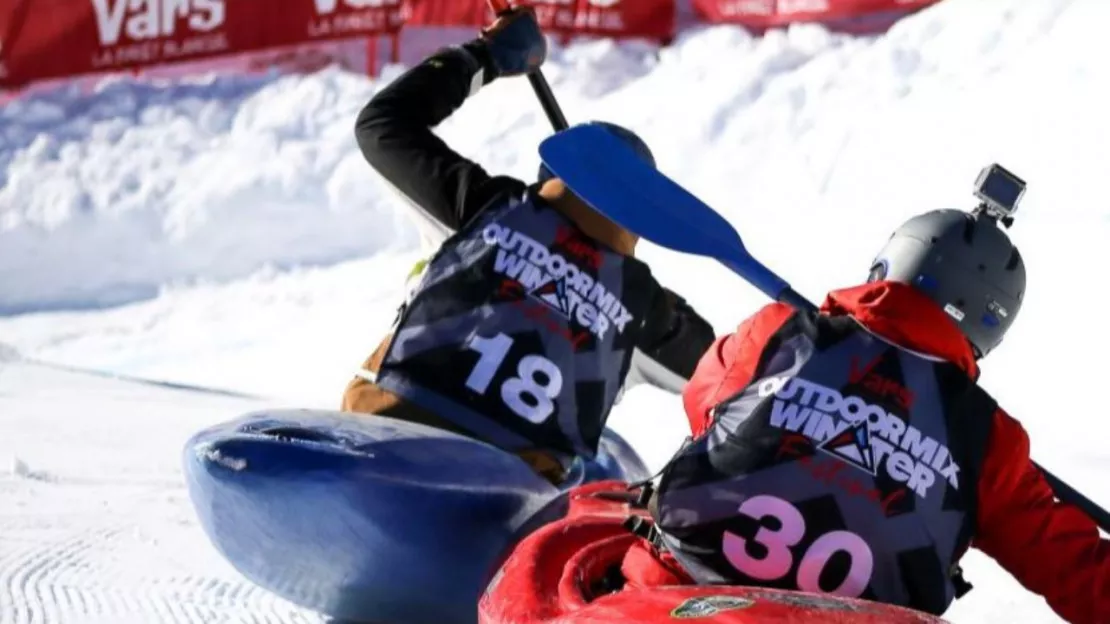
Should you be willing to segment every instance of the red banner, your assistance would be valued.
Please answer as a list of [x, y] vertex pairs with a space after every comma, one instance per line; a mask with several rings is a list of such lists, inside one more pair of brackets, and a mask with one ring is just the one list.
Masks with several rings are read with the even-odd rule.
[[592, 35], [616, 38], [641, 38], [665, 41], [672, 39], [675, 33], [676, 0], [530, 0], [526, 3], [534, 6], [541, 25], [549, 32], [567, 35]]
[[[520, 0], [519, 5], [534, 5], [539, 22], [546, 32], [557, 35], [588, 35], [615, 38], [641, 38], [663, 41], [671, 40], [675, 31], [676, 7], [675, 0]], [[484, 0], [408, 0], [408, 24], [424, 26], [481, 26], [492, 22], [493, 16]]]
[[14, 7], [1, 16], [0, 87], [10, 88], [37, 80], [158, 65], [323, 40], [396, 32], [402, 21], [401, 0], [283, 0], [278, 7], [273, 0], [13, 0]]
[[937, 3], [940, 0], [693, 0], [695, 10], [703, 20], [714, 23], [734, 23], [758, 29], [780, 27], [796, 22], [816, 22], [827, 23], [860, 18], [881, 14], [892, 14], [891, 20]]
[[406, 0], [406, 24], [414, 26], [447, 27], [469, 26], [475, 28], [488, 24], [492, 19], [492, 14], [485, 0]]
[[[0, 88], [17, 87], [32, 81], [107, 71], [117, 71], [297, 45], [316, 41], [396, 33], [403, 25], [481, 27], [494, 19], [484, 0], [0, 0]], [[706, 22], [733, 22], [755, 29], [778, 27], [794, 22], [821, 22], [834, 28], [863, 30], [884, 28], [899, 17], [936, 3], [940, 0], [693, 0], [695, 9]], [[644, 38], [667, 43], [674, 36], [676, 25], [676, 0], [518, 0], [534, 6], [544, 31], [560, 37], [586, 35], [613, 38]]]
[[[309, 41], [379, 35], [398, 31], [404, 23], [402, 0], [284, 0], [279, 7], [270, 5], [268, 13], [278, 13], [269, 18], [270, 28], [267, 37], [276, 40], [297, 43]], [[260, 11], [265, 11], [263, 4], [268, 5], [276, 0], [254, 0]], [[227, 1], [244, 2], [244, 0], [228, 0]]]

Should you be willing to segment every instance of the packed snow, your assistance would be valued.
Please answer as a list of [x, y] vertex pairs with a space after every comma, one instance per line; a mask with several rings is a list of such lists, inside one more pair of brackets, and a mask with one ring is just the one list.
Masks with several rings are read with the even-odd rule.
[[263, 405], [259, 400], [134, 382], [12, 360], [0, 365], [0, 511], [0, 623], [149, 624], [153, 622], [320, 622], [318, 618], [242, 580], [209, 544], [197, 525], [179, 474], [183, 440], [206, 422], [230, 418]]
[[[392, 319], [408, 268], [428, 250], [403, 203], [363, 162], [351, 134], [356, 114], [370, 96], [403, 69], [394, 67], [377, 81], [331, 69], [307, 76], [214, 77], [152, 81], [118, 78], [88, 90], [61, 87], [12, 101], [0, 108], [0, 537], [0, 622], [318, 621], [240, 579], [209, 545], [192, 515], [179, 473], [180, 446], [191, 432], [263, 405], [335, 408], [344, 385]], [[1110, 75], [1105, 70], [1110, 3], [1099, 0], [945, 0], [876, 38], [851, 38], [805, 25], [755, 38], [737, 27], [701, 27], [687, 31], [669, 48], [585, 41], [554, 50], [545, 71], [571, 120], [609, 119], [638, 130], [654, 149], [661, 169], [726, 215], [741, 231], [750, 250], [810, 297], [863, 280], [872, 257], [895, 226], [910, 215], [936, 207], [972, 207], [971, 184], [982, 165], [997, 161], [1028, 180], [1029, 190], [1012, 231], [1030, 271], [1028, 299], [1007, 341], [984, 364], [983, 384], [1030, 430], [1035, 458], [1096, 500], [1110, 505], [1109, 458], [1102, 444], [1110, 429], [1093, 392], [1105, 382], [1099, 355], [1110, 349], [1110, 337], [1091, 321], [1110, 304], [1101, 269], [1110, 265], [1110, 211], [1094, 185], [1110, 166]], [[479, 93], [439, 129], [446, 140], [493, 171], [530, 178], [538, 165], [535, 145], [551, 131], [525, 80], [505, 80]], [[765, 303], [764, 297], [718, 264], [644, 244], [640, 252], [663, 282], [677, 289], [723, 333]], [[965, 568], [976, 589], [945, 614], [953, 622], [1057, 622], [1050, 610], [987, 558], [972, 553]], [[657, 468], [685, 435], [680, 399], [642, 386], [629, 393], [611, 421]], [[137, 382], [132, 377], [241, 392], [241, 396]]]

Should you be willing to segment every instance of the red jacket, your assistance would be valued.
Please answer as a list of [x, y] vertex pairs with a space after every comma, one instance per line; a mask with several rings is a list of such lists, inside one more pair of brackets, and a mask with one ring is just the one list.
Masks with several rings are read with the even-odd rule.
[[[996, 560], [1027, 589], [1044, 597], [1055, 612], [1073, 624], [1105, 624], [1110, 622], [1110, 541], [1101, 539], [1096, 523], [1076, 507], [1056, 501], [1046, 480], [1030, 459], [1028, 435], [1021, 425], [1000, 408], [994, 414], [993, 428], [984, 460], [979, 487], [978, 524], [972, 545]], [[939, 307], [912, 287], [892, 282], [878, 282], [830, 293], [821, 311], [833, 315], [851, 315], [871, 331], [907, 349], [932, 355], [957, 364], [973, 378], [979, 377], [973, 353], [959, 329]], [[742, 323], [734, 333], [718, 339], [703, 358], [682, 395], [693, 434], [701, 434], [710, 424], [710, 409], [749, 384], [766, 342], [793, 313], [790, 307], [775, 302]], [[634, 583], [652, 584], [643, 574], [659, 575], [659, 571], [639, 573], [644, 554], [630, 554], [624, 569]]]

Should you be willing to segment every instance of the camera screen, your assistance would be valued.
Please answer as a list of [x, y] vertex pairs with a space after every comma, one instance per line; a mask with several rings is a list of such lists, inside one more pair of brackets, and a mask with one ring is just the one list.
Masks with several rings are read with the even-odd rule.
[[997, 203], [1002, 207], [1009, 211], [1013, 210], [1024, 188], [1023, 184], [996, 168], [992, 168], [983, 181], [981, 187], [981, 193]]

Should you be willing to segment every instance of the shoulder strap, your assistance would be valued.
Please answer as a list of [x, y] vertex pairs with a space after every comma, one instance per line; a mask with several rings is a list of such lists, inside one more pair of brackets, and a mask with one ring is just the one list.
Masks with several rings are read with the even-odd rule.
[[[957, 540], [953, 561], [970, 546], [978, 521], [979, 485], [983, 462], [992, 428], [992, 417], [998, 406], [997, 401], [955, 365], [946, 363], [939, 366], [938, 377], [942, 377], [942, 383], [962, 384], [964, 389], [960, 398], [952, 404], [950, 417], [958, 421], [949, 423], [949, 427], [959, 431], [958, 435], [949, 436], [949, 447], [954, 456], [961, 459], [962, 482], [966, 485], [961, 492], [965, 506], [965, 520]], [[964, 577], [962, 567], [955, 562], [949, 572], [958, 599], [967, 594], [973, 587]]]

